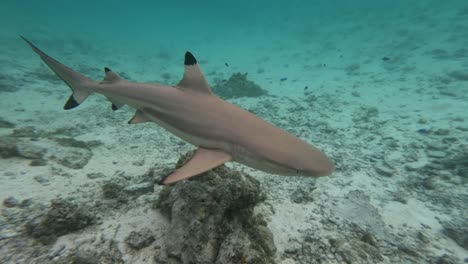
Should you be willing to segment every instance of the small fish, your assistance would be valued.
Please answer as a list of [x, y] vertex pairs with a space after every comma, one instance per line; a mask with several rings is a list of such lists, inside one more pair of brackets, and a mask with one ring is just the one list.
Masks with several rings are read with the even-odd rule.
[[225, 66], [228, 67], [229, 67], [229, 65], [226, 61]]
[[384, 61], [388, 61], [391, 59], [388, 57], [383, 57], [382, 60]]
[[305, 85], [304, 90], [308, 90], [308, 88], [310, 87], [306, 86]]
[[284, 77], [280, 79], [281, 82], [285, 81], [289, 78], [286, 77]]

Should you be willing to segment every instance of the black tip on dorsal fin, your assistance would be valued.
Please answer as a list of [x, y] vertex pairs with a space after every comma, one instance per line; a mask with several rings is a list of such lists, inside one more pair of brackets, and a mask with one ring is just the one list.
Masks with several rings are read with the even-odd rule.
[[185, 54], [185, 58], [184, 65], [189, 66], [191, 66], [197, 64], [197, 61], [193, 55], [188, 51]]
[[104, 68], [105, 73], [105, 77], [102, 83], [112, 83], [121, 80], [121, 78], [114, 72], [109, 68], [107, 67]]
[[113, 111], [115, 111], [119, 109], [118, 106], [113, 103], [112, 102], [112, 106], [111, 107]]
[[71, 95], [65, 104], [64, 107], [65, 111], [66, 110], [72, 109], [78, 106], [80, 104], [73, 98], [73, 94], [72, 97]]

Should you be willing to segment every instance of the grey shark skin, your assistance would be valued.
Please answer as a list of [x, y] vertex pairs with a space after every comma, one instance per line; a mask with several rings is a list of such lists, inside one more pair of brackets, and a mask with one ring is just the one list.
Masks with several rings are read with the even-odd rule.
[[64, 106], [65, 110], [77, 107], [92, 93], [97, 93], [106, 96], [112, 103], [112, 109], [116, 110], [126, 104], [136, 110], [135, 116], [127, 123], [154, 122], [198, 148], [193, 158], [183, 166], [161, 179], [160, 184], [168, 184], [192, 177], [207, 171], [230, 161], [234, 161], [262, 171], [280, 175], [319, 176], [325, 176], [331, 174], [334, 169], [333, 162], [318, 149], [285, 131], [242, 109], [219, 98], [212, 93], [193, 55], [189, 51], [185, 55], [185, 70], [183, 78], [176, 86], [130, 82], [122, 79], [106, 66], [104, 80], [100, 82], [93, 81], [65, 66], [47, 55], [26, 39], [22, 37], [41, 58], [72, 90], [72, 94]]

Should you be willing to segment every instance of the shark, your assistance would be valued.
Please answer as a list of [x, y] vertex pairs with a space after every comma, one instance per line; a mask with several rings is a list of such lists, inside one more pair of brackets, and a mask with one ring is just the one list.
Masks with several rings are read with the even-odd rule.
[[201, 174], [229, 162], [236, 162], [267, 173], [286, 176], [303, 176], [316, 177], [330, 175], [334, 170], [334, 162], [320, 150], [307, 142], [249, 112], [214, 95], [194, 55], [187, 50], [184, 59], [184, 72], [181, 81], [175, 85], [131, 82], [122, 78], [108, 67], [104, 68], [105, 78], [101, 81], [94, 81], [64, 65], [43, 52], [25, 37], [21, 37], [53, 72], [71, 88], [72, 93], [64, 105], [65, 110], [77, 108], [90, 95], [96, 93], [107, 97], [114, 111], [126, 105], [136, 110], [134, 115], [127, 123], [132, 124], [153, 122], [180, 138], [196, 147], [195, 154], [186, 164], [161, 178], [159, 184], [163, 185], [175, 183]]

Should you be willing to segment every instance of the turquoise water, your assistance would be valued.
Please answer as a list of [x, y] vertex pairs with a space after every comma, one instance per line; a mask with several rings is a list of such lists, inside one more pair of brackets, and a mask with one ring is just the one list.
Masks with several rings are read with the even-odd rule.
[[[53, 58], [95, 80], [102, 80], [106, 66], [127, 80], [175, 85], [182, 79], [185, 51], [193, 53], [211, 86], [223, 97], [323, 150], [335, 162], [336, 170], [330, 177], [319, 178], [279, 177], [233, 163], [229, 168], [251, 174], [258, 182], [267, 199], [256, 205], [274, 238], [275, 252], [261, 263], [468, 263], [468, 191], [468, 2], [460, 0], [368, 1], [335, 0], [331, 1], [144, 1], [131, 2], [101, 1], [4, 1], [0, 3], [0, 170], [1, 217], [0, 222], [0, 263], [57, 263], [75, 258], [87, 244], [101, 263], [164, 263], [175, 246], [168, 241], [178, 228], [151, 206], [164, 190], [153, 183], [172, 170], [180, 155], [194, 148], [154, 124], [126, 125], [135, 112], [127, 106], [114, 113], [105, 97], [92, 96], [76, 109], [64, 112], [63, 107], [71, 92], [18, 36], [24, 36]], [[59, 203], [50, 202], [58, 197], [86, 206], [101, 219], [71, 230], [55, 227], [47, 231], [31, 232], [31, 221]], [[267, 91], [265, 96], [245, 97], [252, 85], [246, 82], [237, 96], [227, 97], [222, 91], [235, 72]], [[133, 249], [125, 239], [138, 227], [147, 227], [156, 239], [144, 248]], [[124, 198], [108, 192], [111, 185], [131, 186]], [[188, 263], [179, 251], [175, 263]], [[102, 242], [85, 242], [95, 236], [103, 236]], [[234, 260], [249, 264], [248, 257]], [[115, 261], [108, 262], [108, 250]], [[105, 241], [115, 245], [113, 252]]]

